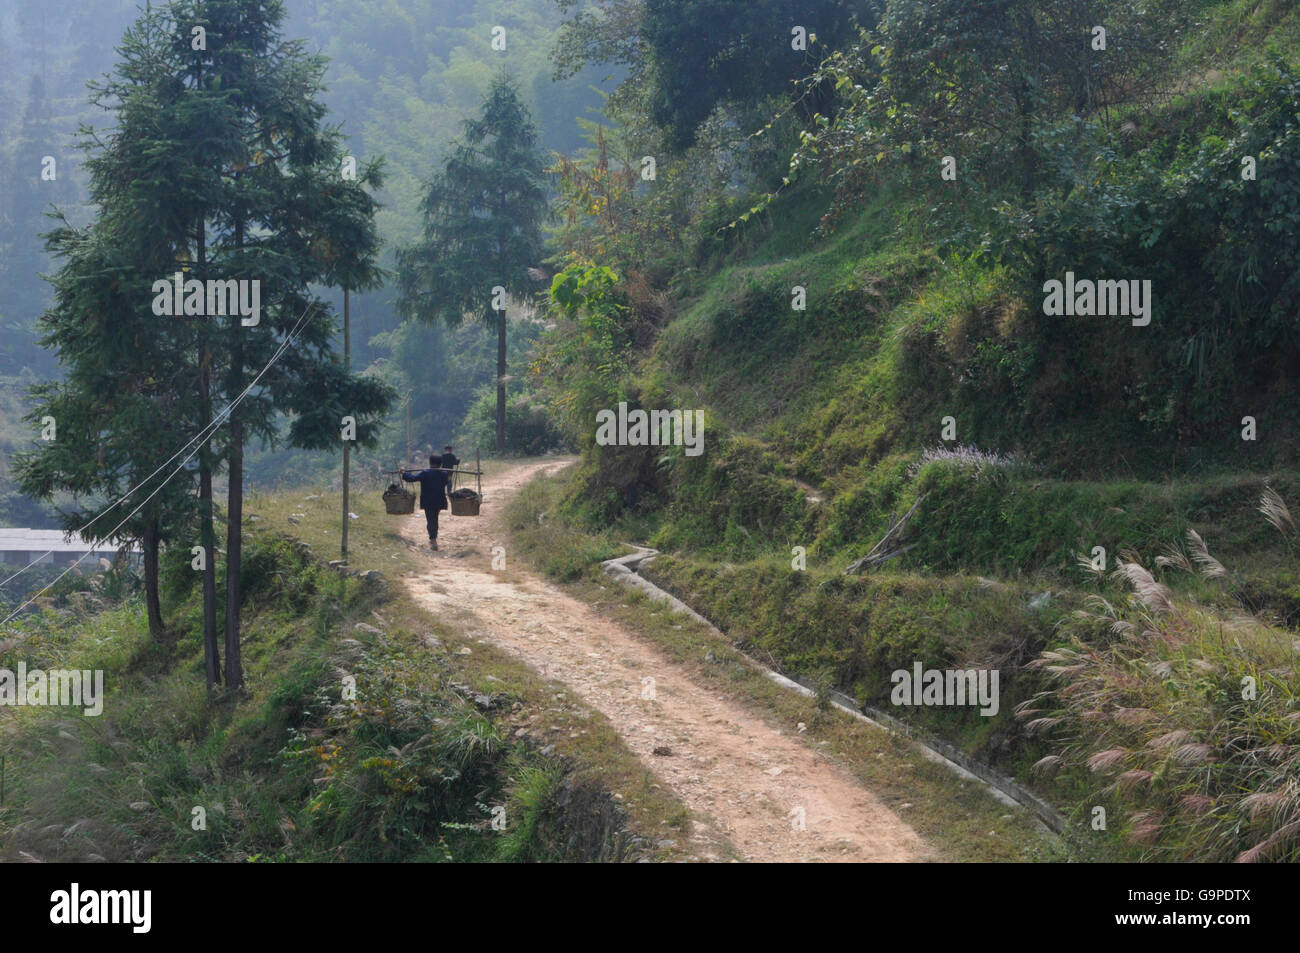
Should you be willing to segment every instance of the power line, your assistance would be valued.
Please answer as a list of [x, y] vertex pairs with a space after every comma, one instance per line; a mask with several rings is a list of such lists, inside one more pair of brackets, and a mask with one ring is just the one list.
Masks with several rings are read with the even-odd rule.
[[[101, 519], [140, 489], [187, 449], [210, 438], [292, 344], [310, 312], [316, 307], [316, 302], [311, 302], [267, 363], [240, 393], [193, 438], [163, 464], [119, 499], [75, 532], [79, 534]], [[141, 504], [107, 534], [92, 541], [92, 545], [112, 537], [178, 473], [182, 470], [198, 451], [197, 445]], [[0, 626], [6, 624], [37, 598], [63, 578], [89, 556], [89, 552], [79, 558], [57, 577], [27, 600], [1, 622]], [[50, 551], [40, 556], [0, 583], [6, 584], [33, 567]]]

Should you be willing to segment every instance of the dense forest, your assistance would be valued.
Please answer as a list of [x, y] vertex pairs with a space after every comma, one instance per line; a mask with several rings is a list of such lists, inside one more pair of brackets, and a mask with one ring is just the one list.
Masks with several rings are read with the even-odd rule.
[[[731, 814], [717, 828], [682, 776], [657, 774], [693, 732], [642, 739], [652, 715], [611, 702], [604, 641], [545, 656], [533, 630], [637, 634], [619, 647], [715, 696], [821, 745], [901, 821], [851, 859], [1293, 862], [1300, 856], [1300, 678], [1297, 674], [1300, 392], [1300, 16], [1291, 0], [191, 0], [152, 4], [72, 0], [58, 19], [26, 0], [0, 13], [0, 525], [62, 529], [140, 551], [90, 573], [4, 573], [0, 659], [88, 659], [87, 630], [112, 632], [105, 665], [122, 679], [113, 737], [172, 739], [111, 770], [120, 803], [133, 783], [155, 792], [148, 808], [111, 806], [50, 761], [36, 715], [0, 732], [2, 749], [46, 766], [20, 783], [23, 822], [0, 816], [4, 849], [78, 859], [464, 860], [826, 859], [777, 851]], [[1028, 809], [1014, 814], [929, 766], [834, 721], [866, 714]], [[994, 676], [986, 707], [920, 697], [922, 671]], [[453, 491], [442, 445], [489, 459], [487, 495]], [[36, 833], [84, 814], [100, 819], [94, 851]], [[220, 822], [220, 845], [185, 825], [188, 805], [242, 803]], [[257, 279], [257, 305], [214, 312], [223, 284]], [[398, 518], [401, 481], [420, 484], [421, 526]], [[776, 682], [807, 692], [775, 702]], [[627, 605], [606, 591], [632, 579]]]

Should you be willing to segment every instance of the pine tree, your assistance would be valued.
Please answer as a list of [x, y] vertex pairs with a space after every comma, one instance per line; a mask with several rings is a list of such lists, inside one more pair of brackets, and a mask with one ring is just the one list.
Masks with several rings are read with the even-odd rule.
[[[186, 480], [165, 481], [171, 449], [186, 444], [184, 392], [176, 388], [177, 354], [149, 308], [149, 285], [130, 256], [122, 233], [114, 231], [109, 217], [82, 231], [65, 223], [49, 235], [47, 248], [65, 262], [54, 277], [55, 303], [41, 318], [42, 344], [57, 351], [66, 371], [62, 379], [32, 388], [33, 408], [26, 418], [43, 430], [48, 420], [54, 436], [35, 451], [17, 455], [17, 472], [23, 493], [46, 500], [59, 490], [72, 494], [78, 505], [62, 514], [66, 530], [83, 528], [83, 539], [141, 544], [147, 615], [151, 636], [160, 638], [164, 629], [159, 592], [159, 547], [186, 527], [194, 514]], [[134, 485], [141, 489], [122, 505], [104, 510]]]
[[[224, 461], [228, 472], [226, 563], [225, 683], [233, 691], [243, 686], [240, 638], [243, 451], [248, 438], [277, 442], [281, 412], [294, 415], [287, 439], [297, 447], [338, 448], [343, 416], [355, 418], [357, 442], [371, 442], [394, 394], [385, 384], [348, 373], [333, 351], [335, 316], [310, 290], [316, 284], [373, 287], [379, 280], [374, 200], [367, 191], [381, 184], [380, 165], [367, 162], [354, 177], [345, 174], [342, 140], [337, 128], [322, 125], [325, 111], [319, 100], [324, 62], [278, 34], [284, 13], [278, 0], [180, 0], [145, 12], [124, 38], [118, 71], [96, 90], [95, 101], [115, 114], [117, 125], [103, 140], [86, 130], [93, 198], [102, 211], [90, 233], [100, 242], [119, 239], [133, 291], [121, 314], [97, 314], [89, 302], [71, 300], [63, 319], [69, 339], [100, 323], [144, 319], [156, 362], [173, 394], [172, 408], [189, 437], [198, 437], [200, 542], [207, 554], [204, 578], [204, 642], [209, 687], [218, 680], [214, 505], [211, 479]], [[179, 271], [186, 279], [258, 282], [259, 314], [157, 316], [150, 313], [154, 297], [138, 290]], [[161, 449], [161, 435], [117, 414], [107, 424], [112, 439], [150, 458]], [[69, 377], [72, 388], [99, 366], [93, 347], [80, 348], [55, 341], [65, 362], [85, 366], [87, 374]], [[130, 378], [105, 367], [101, 386], [109, 393], [130, 389]], [[229, 410], [228, 431], [209, 440], [218, 402]]]
[[525, 298], [536, 291], [527, 269], [539, 265], [543, 255], [542, 225], [549, 210], [543, 160], [537, 146], [537, 131], [512, 79], [500, 75], [494, 81], [478, 118], [465, 121], [463, 141], [455, 146], [440, 172], [433, 178], [422, 206], [425, 222], [422, 241], [398, 253], [399, 314], [426, 322], [440, 319], [455, 327], [471, 314], [497, 330], [497, 453], [504, 453], [506, 350], [506, 313], [494, 289], [501, 288], [512, 297]]

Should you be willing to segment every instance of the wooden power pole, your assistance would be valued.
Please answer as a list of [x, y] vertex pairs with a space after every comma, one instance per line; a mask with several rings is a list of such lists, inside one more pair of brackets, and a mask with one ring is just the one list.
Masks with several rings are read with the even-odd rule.
[[412, 436], [412, 407], [413, 391], [409, 391], [407, 396], [406, 407], [406, 458], [408, 462], [414, 462]]
[[[348, 555], [349, 510], [350, 454], [350, 441], [344, 441], [343, 451], [342, 496], [341, 558], [346, 562]], [[350, 290], [344, 287], [344, 316], [343, 329], [345, 370], [350, 372]]]

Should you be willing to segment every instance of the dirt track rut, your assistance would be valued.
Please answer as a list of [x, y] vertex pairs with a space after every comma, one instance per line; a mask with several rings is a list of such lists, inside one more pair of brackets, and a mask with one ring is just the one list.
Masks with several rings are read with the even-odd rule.
[[429, 551], [420, 514], [403, 522], [402, 534], [424, 552], [417, 566], [402, 579], [414, 597], [430, 610], [464, 623], [481, 637], [521, 659], [538, 674], [563, 684], [588, 706], [602, 713], [652, 772], [690, 808], [697, 826], [691, 853], [706, 859], [714, 856], [717, 834], [726, 839], [743, 860], [759, 862], [845, 861], [907, 861], [933, 859], [922, 839], [845, 770], [800, 738], [795, 725], [779, 726], [694, 682], [688, 671], [670, 661], [658, 648], [596, 613], [589, 606], [510, 560], [508, 573], [491, 570], [492, 547], [506, 544], [501, 514], [505, 503], [539, 472], [559, 470], [565, 461], [531, 461], [512, 466], [484, 485], [484, 515], [473, 519], [443, 514], [439, 553]]

